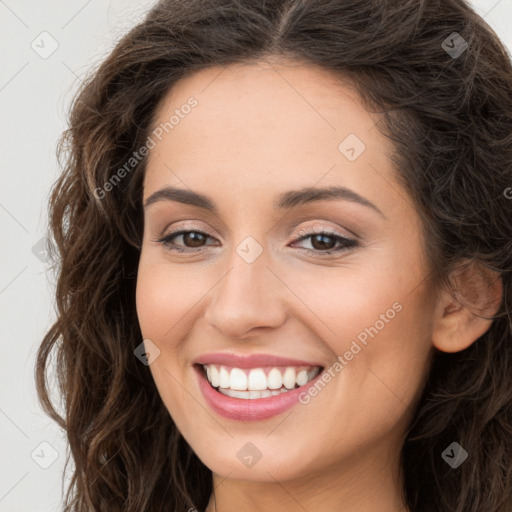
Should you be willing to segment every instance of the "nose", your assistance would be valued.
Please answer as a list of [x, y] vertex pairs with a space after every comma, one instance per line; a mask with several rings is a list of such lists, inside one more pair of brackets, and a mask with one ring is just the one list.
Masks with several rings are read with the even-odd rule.
[[284, 323], [286, 317], [285, 298], [286, 288], [281, 280], [276, 276], [276, 272], [268, 267], [266, 258], [261, 256], [254, 262], [248, 263], [236, 254], [230, 261], [231, 265], [225, 275], [211, 291], [211, 299], [206, 309], [205, 316], [207, 322], [221, 332], [226, 338], [239, 339], [243, 338], [254, 329], [261, 328], [275, 328]]

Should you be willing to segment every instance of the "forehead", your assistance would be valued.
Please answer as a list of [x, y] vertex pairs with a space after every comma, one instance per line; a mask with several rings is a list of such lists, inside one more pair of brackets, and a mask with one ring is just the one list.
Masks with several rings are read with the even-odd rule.
[[[276, 129], [287, 128], [286, 134], [305, 132], [311, 137], [316, 131], [320, 137], [327, 135], [342, 136], [345, 129], [358, 130], [361, 136], [374, 125], [376, 118], [367, 112], [350, 82], [316, 65], [293, 61], [260, 61], [252, 64], [235, 64], [227, 66], [216, 66], [195, 72], [176, 82], [161, 103], [156, 114], [155, 126], [169, 121], [169, 115], [185, 106], [192, 96], [198, 103], [193, 109], [192, 121], [173, 126], [173, 133], [183, 132], [183, 126], [192, 125], [202, 136], [213, 126], [224, 129], [226, 134], [245, 136], [251, 129], [261, 135], [273, 136]], [[246, 129], [242, 134], [239, 130], [240, 124]]]
[[[159, 105], [152, 129], [160, 127], [161, 139], [151, 151], [145, 179], [146, 196], [157, 188], [169, 184], [176, 184], [204, 191], [206, 186], [215, 183], [237, 190], [247, 189], [248, 183], [255, 195], [268, 195], [269, 188], [287, 190], [291, 182], [298, 187], [312, 187], [321, 180], [321, 186], [342, 185], [361, 190], [369, 189], [369, 181], [377, 179], [377, 186], [382, 185], [383, 174], [392, 172], [388, 157], [391, 146], [375, 127], [378, 117], [367, 111], [354, 89], [344, 80], [318, 66], [288, 61], [276, 63], [260, 62], [249, 65], [218, 66], [198, 71], [178, 81]], [[355, 159], [345, 152], [353, 146], [358, 154]]]

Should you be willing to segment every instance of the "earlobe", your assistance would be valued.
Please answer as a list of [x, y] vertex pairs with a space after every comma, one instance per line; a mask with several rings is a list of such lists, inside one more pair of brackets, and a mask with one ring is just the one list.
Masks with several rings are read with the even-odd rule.
[[475, 263], [471, 263], [453, 275], [451, 281], [454, 285], [455, 293], [443, 291], [440, 295], [436, 310], [432, 336], [432, 343], [438, 350], [451, 353], [466, 349], [479, 338], [488, 331], [492, 323], [494, 315], [498, 312], [502, 297], [503, 289], [502, 279], [499, 274]]

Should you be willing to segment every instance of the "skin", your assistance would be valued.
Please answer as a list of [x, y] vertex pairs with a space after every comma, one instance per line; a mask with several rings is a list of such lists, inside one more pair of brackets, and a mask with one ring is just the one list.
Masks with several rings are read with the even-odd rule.
[[[167, 185], [208, 195], [218, 208], [218, 214], [174, 201], [162, 200], [149, 205], [144, 212], [144, 234], [137, 284], [137, 311], [143, 338], [152, 340], [161, 353], [149, 367], [162, 399], [180, 431], [201, 460], [212, 470], [215, 494], [206, 510], [231, 511], [371, 511], [388, 512], [407, 511], [402, 498], [403, 477], [399, 462], [400, 448], [428, 373], [433, 347], [447, 351], [462, 350], [487, 330], [491, 322], [473, 317], [447, 293], [434, 294], [428, 275], [420, 230], [420, 219], [405, 191], [398, 185], [390, 158], [392, 144], [375, 127], [378, 117], [368, 112], [354, 90], [324, 69], [298, 62], [260, 61], [254, 64], [212, 68], [194, 73], [176, 83], [159, 107], [155, 126], [165, 121], [193, 95], [199, 103], [151, 150], [145, 175], [143, 199]], [[240, 354], [261, 353], [321, 362], [326, 369], [348, 350], [359, 334], [374, 323], [397, 302], [402, 308], [310, 402], [263, 421], [241, 422], [222, 418], [209, 408], [199, 389], [192, 361], [205, 353], [231, 351]], [[273, 210], [272, 201], [283, 191], [308, 187], [344, 186], [363, 196], [382, 212], [346, 199], [323, 200], [281, 211]], [[293, 238], [310, 230], [330, 232], [359, 241], [359, 247], [322, 256], [322, 246], [311, 237], [297, 242]], [[157, 239], [175, 229], [199, 230], [209, 236], [201, 242], [180, 235], [171, 242], [190, 253], [173, 252]], [[352, 132], [367, 146], [357, 159], [350, 162], [337, 146]], [[235, 250], [248, 235], [262, 247], [262, 254], [252, 263], [247, 263]], [[237, 452], [250, 441], [263, 457], [249, 469], [238, 459]], [[327, 238], [330, 249], [341, 247], [334, 239]]]

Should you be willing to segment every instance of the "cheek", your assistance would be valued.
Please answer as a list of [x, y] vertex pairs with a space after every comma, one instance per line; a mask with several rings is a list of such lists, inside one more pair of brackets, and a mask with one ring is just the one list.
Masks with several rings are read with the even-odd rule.
[[389, 267], [385, 268], [374, 264], [372, 268], [364, 267], [328, 268], [316, 269], [314, 276], [299, 272], [285, 276], [286, 282], [293, 282], [298, 296], [307, 308], [299, 307], [304, 311], [302, 322], [308, 317], [307, 325], [314, 328], [315, 334], [329, 346], [334, 354], [339, 355], [350, 349], [351, 341], [358, 340], [362, 343], [371, 339], [376, 332], [389, 331], [392, 324], [399, 324], [404, 315], [402, 311], [406, 297], [413, 287], [413, 279], [404, 280], [397, 269], [392, 273]]
[[164, 404], [175, 421], [187, 432], [191, 429], [191, 425], [182, 422], [189, 416], [187, 409], [182, 406], [187, 403], [183, 385], [187, 369], [180, 350], [180, 340], [186, 327], [186, 316], [198, 299], [198, 290], [190, 286], [190, 282], [181, 271], [171, 272], [168, 263], [160, 261], [148, 252], [141, 254], [137, 278], [136, 295], [136, 305], [139, 324], [144, 339], [151, 339], [160, 349], [159, 357], [148, 367], [151, 373]]
[[200, 297], [197, 285], [191, 285], [190, 277], [179, 269], [171, 273], [169, 269], [169, 265], [164, 262], [156, 262], [142, 253], [138, 271], [136, 293], [136, 301], [137, 313], [141, 330], [144, 337], [161, 341], [173, 338], [172, 333], [176, 330], [175, 326], [182, 320], [193, 307]]
[[[296, 287], [301, 290], [301, 296], [307, 298], [308, 314], [312, 319], [306, 323], [314, 327], [315, 333], [331, 351], [333, 375], [344, 375], [341, 379], [334, 378], [335, 385], [331, 388], [341, 409], [353, 408], [351, 414], [353, 418], [362, 415], [371, 417], [375, 407], [391, 408], [397, 400], [407, 404], [413, 401], [422, 384], [428, 370], [428, 357], [432, 350], [431, 337], [432, 306], [429, 291], [426, 286], [419, 286], [423, 276], [421, 268], [413, 262], [393, 266], [390, 258], [386, 263], [382, 257], [379, 263], [364, 268], [364, 272], [356, 268], [327, 269], [331, 276], [302, 277]], [[370, 405], [361, 411], [362, 403]]]
[[355, 301], [345, 302], [347, 321], [339, 318], [338, 323], [340, 332], [345, 328], [343, 336], [338, 337], [338, 342], [332, 348], [340, 358], [343, 377], [339, 382], [341, 395], [349, 389], [352, 398], [343, 397], [337, 402], [340, 406], [339, 414], [348, 413], [347, 400], [351, 405], [352, 410], [348, 417], [373, 418], [380, 418], [377, 423], [385, 423], [384, 417], [394, 422], [391, 411], [395, 411], [395, 418], [416, 400], [423, 387], [424, 380], [428, 372], [428, 359], [432, 349], [428, 294], [423, 290], [417, 290], [413, 293], [408, 289], [391, 288], [392, 294], [387, 290], [367, 290], [365, 307]]

